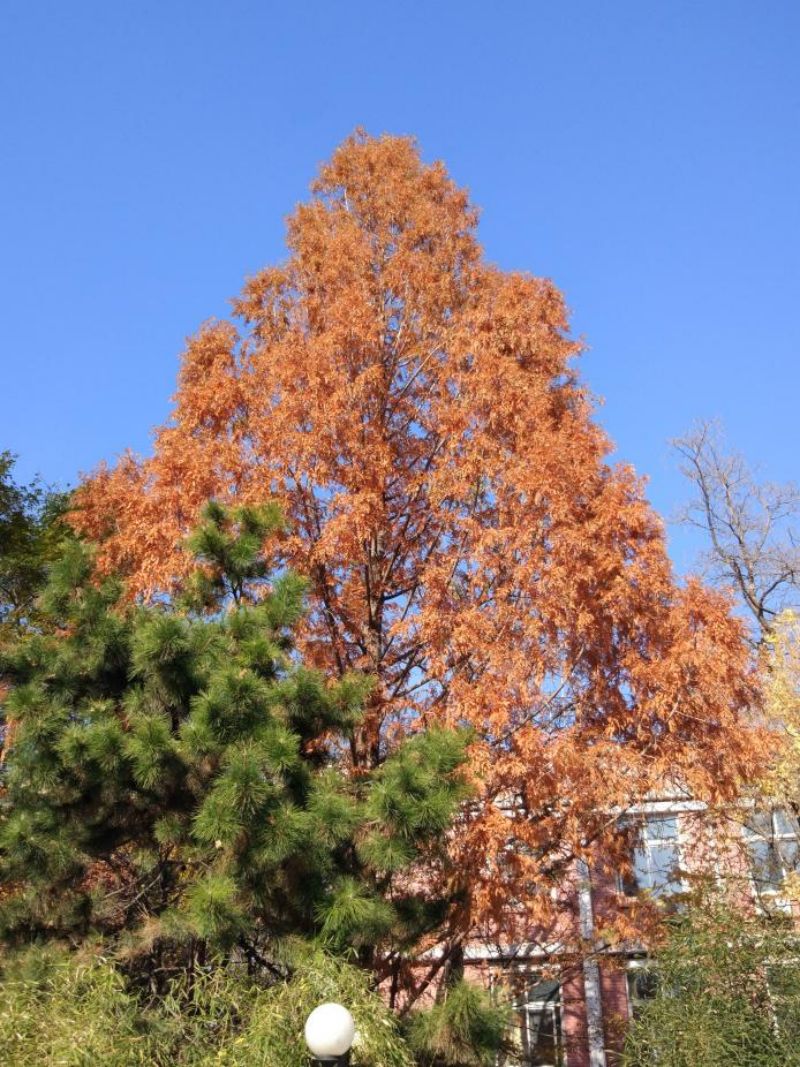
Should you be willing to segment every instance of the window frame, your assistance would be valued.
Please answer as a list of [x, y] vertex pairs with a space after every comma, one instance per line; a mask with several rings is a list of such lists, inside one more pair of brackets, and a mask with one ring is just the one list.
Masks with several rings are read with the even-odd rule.
[[[791, 904], [785, 896], [784, 887], [789, 875], [800, 872], [800, 820], [780, 808], [770, 808], [767, 812], [753, 808], [742, 826], [742, 834], [747, 852], [748, 868], [748, 876], [753, 896], [757, 902], [765, 901], [784, 910], [790, 908]], [[780, 879], [777, 885], [758, 877], [751, 843], [759, 843], [767, 846], [770, 851], [770, 859], [780, 871]], [[770, 832], [768, 837], [748, 823], [750, 819], [768, 814], [770, 822]], [[788, 865], [785, 852], [781, 848], [781, 843], [793, 843], [797, 850], [794, 868]], [[778, 823], [780, 818], [794, 820], [794, 831], [782, 831]]]
[[[646, 810], [626, 819], [627, 826], [633, 825], [637, 831], [637, 837], [631, 851], [631, 873], [624, 875], [620, 872], [617, 876], [617, 890], [632, 900], [646, 893], [654, 900], [664, 901], [686, 892], [686, 882], [683, 876], [682, 862], [684, 857], [685, 847], [682, 809], [660, 808], [656, 810]], [[666, 873], [669, 880], [660, 885], [652, 879], [651, 863], [647, 864], [651, 878], [651, 884], [643, 885], [638, 878], [636, 865], [637, 855], [650, 855], [650, 846], [652, 842], [662, 843], [666, 841], [674, 843], [675, 863]], [[659, 838], [648, 836], [647, 829], [654, 824], [666, 822], [671, 819], [675, 824], [675, 836]]]
[[[519, 995], [513, 998], [513, 1018], [510, 1028], [514, 1036], [514, 1049], [498, 1062], [504, 1067], [567, 1067], [563, 1022], [562, 985], [559, 980], [543, 981], [537, 974], [525, 975], [525, 984]], [[531, 1044], [531, 1036], [540, 1034], [542, 1021], [549, 1017], [556, 1059], [534, 1059], [535, 1048]], [[537, 996], [537, 991], [552, 985], [552, 991], [546, 995]]]
[[655, 996], [655, 991], [652, 996], [640, 997], [635, 996], [631, 986], [638, 973], [648, 973], [654, 977], [656, 982], [658, 981], [658, 974], [654, 961], [649, 957], [629, 959], [625, 969], [628, 1018], [631, 1023], [637, 1018], [637, 1012]]

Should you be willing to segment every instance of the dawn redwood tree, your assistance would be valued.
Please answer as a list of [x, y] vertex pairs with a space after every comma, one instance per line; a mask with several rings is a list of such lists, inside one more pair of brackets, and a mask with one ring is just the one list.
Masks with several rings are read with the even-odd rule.
[[80, 531], [101, 543], [100, 563], [125, 573], [131, 594], [149, 598], [178, 589], [190, 563], [181, 545], [204, 500], [281, 502], [290, 522], [282, 557], [309, 580], [312, 609], [302, 629], [302, 653], [327, 672], [364, 671], [378, 680], [348, 756], [357, 774], [381, 764], [404, 733], [432, 723], [467, 724], [476, 731], [470, 765], [480, 793], [456, 842], [463, 898], [440, 962], [477, 926], [513, 936], [514, 923], [548, 922], [555, 906], [548, 889], [574, 858], [597, 845], [613, 860], [623, 849], [615, 825], [617, 813], [671, 776], [711, 803], [730, 798], [757, 768], [761, 752], [748, 715], [757, 695], [741, 625], [731, 617], [727, 600], [694, 580], [676, 585], [665, 549], [663, 529], [631, 467], [608, 463], [609, 441], [593, 419], [592, 401], [573, 368], [581, 346], [570, 338], [563, 297], [549, 280], [500, 270], [484, 262], [476, 236], [477, 212], [440, 163], [424, 164], [412, 139], [355, 133], [323, 165], [308, 200], [288, 219], [288, 259], [248, 280], [230, 321], [206, 323], [184, 352], [172, 420], [157, 433], [152, 458], [125, 457], [112, 469], [99, 469], [81, 488], [74, 520]]

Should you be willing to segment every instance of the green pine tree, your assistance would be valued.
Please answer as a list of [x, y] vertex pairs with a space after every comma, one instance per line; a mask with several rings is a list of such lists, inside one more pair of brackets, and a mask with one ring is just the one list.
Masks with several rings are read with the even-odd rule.
[[[46, 578], [48, 569], [72, 534], [62, 519], [68, 500], [68, 494], [48, 489], [37, 479], [28, 485], [18, 484], [13, 475], [16, 457], [9, 452], [0, 452], [0, 653], [22, 633], [42, 626], [44, 622], [37, 608], [37, 596]], [[0, 699], [0, 772], [4, 763], [9, 736]], [[0, 673], [0, 698], [6, 686]]]
[[382, 975], [389, 965], [395, 974], [429, 932], [446, 919], [449, 901], [436, 891], [432, 872], [446, 871], [445, 837], [467, 792], [463, 770], [467, 736], [437, 728], [403, 741], [370, 775], [350, 775], [346, 754], [372, 681], [353, 674], [332, 682], [303, 664], [293, 644], [293, 630], [304, 609], [304, 581], [292, 572], [270, 576], [262, 548], [283, 525], [274, 507], [226, 509], [212, 502], [188, 545], [197, 565], [176, 601], [145, 606], [126, 602], [120, 581], [95, 575], [90, 547], [73, 542], [54, 568], [40, 605], [43, 624], [3, 653], [0, 669], [9, 686], [4, 712], [16, 725], [0, 798], [0, 939], [8, 948], [52, 940], [75, 946], [97, 941], [136, 975], [149, 979], [230, 960], [246, 962], [254, 974], [284, 974], [282, 944], [297, 937], [353, 958]]
[[36, 620], [36, 597], [46, 577], [47, 568], [58, 556], [65, 540], [70, 536], [68, 529], [61, 520], [69, 495], [45, 487], [37, 479], [25, 486], [14, 480], [15, 455], [0, 451], [0, 646]]

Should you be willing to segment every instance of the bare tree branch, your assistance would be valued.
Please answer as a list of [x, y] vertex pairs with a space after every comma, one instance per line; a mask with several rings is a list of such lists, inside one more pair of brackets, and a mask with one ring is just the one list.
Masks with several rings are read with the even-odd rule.
[[713, 422], [701, 422], [691, 432], [671, 442], [681, 460], [681, 471], [695, 487], [694, 499], [680, 512], [679, 521], [700, 529], [708, 536], [710, 547], [704, 558], [707, 577], [718, 584], [731, 586], [756, 623], [756, 640], [760, 642], [771, 633], [775, 619], [782, 611], [800, 605], [800, 489], [792, 483], [777, 484], [759, 480], [743, 456], [726, 448], [721, 427]]

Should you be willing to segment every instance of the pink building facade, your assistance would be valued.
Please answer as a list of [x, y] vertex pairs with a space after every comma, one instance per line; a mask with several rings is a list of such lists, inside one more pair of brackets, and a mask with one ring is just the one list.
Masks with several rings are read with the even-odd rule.
[[644, 894], [664, 904], [690, 887], [693, 874], [704, 872], [731, 884], [743, 907], [792, 907], [781, 893], [786, 876], [800, 867], [800, 827], [795, 819], [780, 811], [740, 811], [723, 826], [712, 826], [704, 806], [683, 797], [652, 800], [626, 816], [636, 823], [638, 842], [632, 853], [630, 869], [621, 874], [603, 868], [603, 864], [577, 865], [570, 903], [583, 945], [595, 948], [581, 960], [564, 945], [564, 967], [559, 968], [559, 950], [535, 944], [504, 946], [470, 943], [465, 952], [465, 973], [471, 980], [512, 991], [515, 1008], [512, 1040], [516, 1050], [497, 1067], [618, 1067], [627, 1027], [642, 1003], [655, 992], [645, 944], [632, 942], [614, 947], [604, 944], [598, 932], [610, 911], [636, 902]]

